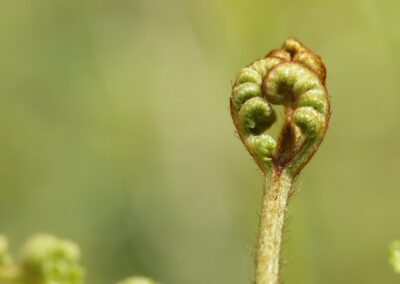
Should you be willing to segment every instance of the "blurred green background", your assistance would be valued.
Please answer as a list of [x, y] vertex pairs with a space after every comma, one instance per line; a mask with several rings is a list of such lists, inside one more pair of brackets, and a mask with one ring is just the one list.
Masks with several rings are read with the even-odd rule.
[[322, 56], [328, 68], [328, 86], [333, 106], [331, 125], [324, 143], [299, 180], [296, 188], [299, 193], [291, 201], [284, 253], [283, 279], [288, 283], [326, 284], [349, 283], [400, 283], [400, 278], [393, 274], [387, 262], [387, 243], [400, 236], [400, 189], [398, 184], [400, 149], [400, 89], [398, 76], [400, 69], [400, 1], [356, 0], [323, 1], [165, 0], [1, 0], [0, 5], [0, 189], [0, 230], [12, 238], [14, 250], [32, 233], [46, 231], [80, 242], [84, 254], [83, 263], [88, 268], [87, 283], [110, 283], [133, 274], [149, 275], [166, 284], [250, 283], [253, 272], [253, 257], [263, 182], [261, 174], [235, 135], [228, 109], [231, 82], [238, 70], [271, 49], [279, 46], [287, 36], [295, 36]]

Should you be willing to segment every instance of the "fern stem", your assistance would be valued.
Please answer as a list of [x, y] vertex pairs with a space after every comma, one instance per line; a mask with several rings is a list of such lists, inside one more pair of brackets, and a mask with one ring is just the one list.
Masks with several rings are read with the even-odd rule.
[[286, 208], [288, 200], [289, 193], [292, 186], [292, 178], [284, 171], [273, 170], [269, 178], [267, 178], [262, 211], [260, 218], [259, 230], [258, 247], [256, 261], [256, 267], [255, 284], [279, 284], [279, 269], [282, 234], [284, 224]]

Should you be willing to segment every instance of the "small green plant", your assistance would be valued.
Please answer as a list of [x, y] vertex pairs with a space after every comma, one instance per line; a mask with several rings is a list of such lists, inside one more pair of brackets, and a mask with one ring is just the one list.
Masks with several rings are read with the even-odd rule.
[[59, 239], [51, 235], [41, 234], [32, 237], [27, 241], [22, 250], [20, 258], [16, 261], [10, 255], [8, 249], [8, 244], [7, 239], [3, 236], [0, 237], [0, 257], [2, 260], [0, 266], [0, 283], [16, 283], [39, 284], [51, 284], [55, 283], [70, 284], [83, 284], [84, 270], [79, 263], [80, 257], [80, 251], [78, 246], [73, 242], [67, 240]]
[[[298, 41], [294, 39], [289, 39], [284, 42], [282, 48], [273, 50], [264, 57], [255, 61], [240, 71], [237, 76], [232, 88], [232, 95], [230, 99], [231, 116], [236, 127], [239, 138], [264, 174], [266, 179], [263, 207], [261, 213], [256, 261], [255, 284], [279, 284], [280, 254], [285, 214], [289, 196], [296, 178], [317, 150], [325, 135], [330, 117], [330, 101], [325, 85], [326, 73], [324, 65], [320, 57], [305, 47]], [[279, 136], [275, 139], [268, 133], [268, 129], [275, 123], [277, 116], [271, 105], [282, 105], [284, 109], [284, 117]]]
[[[8, 242], [5, 236], [0, 235], [0, 284], [8, 283], [29, 284], [84, 284], [84, 269], [80, 263], [80, 250], [77, 244], [71, 241], [58, 238], [54, 236], [46, 234], [40, 234], [34, 236], [27, 240], [21, 252], [19, 260], [14, 260], [9, 253], [9, 247]], [[131, 277], [117, 284], [157, 284], [150, 279], [143, 277]]]

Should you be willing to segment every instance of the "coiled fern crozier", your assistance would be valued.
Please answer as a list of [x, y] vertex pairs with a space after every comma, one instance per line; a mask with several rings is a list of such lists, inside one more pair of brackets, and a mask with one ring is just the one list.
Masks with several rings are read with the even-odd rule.
[[[255, 61], [243, 69], [238, 73], [233, 85], [230, 101], [231, 116], [236, 127], [238, 135], [248, 151], [265, 175], [266, 183], [263, 205], [261, 214], [256, 261], [255, 284], [279, 284], [279, 269], [281, 244], [285, 213], [289, 196], [295, 179], [317, 150], [325, 135], [330, 120], [330, 100], [325, 86], [326, 74], [325, 67], [320, 57], [305, 47], [297, 40], [290, 38], [284, 42], [283, 46], [268, 53], [265, 57]], [[268, 132], [269, 128], [275, 123], [277, 117], [272, 105], [282, 105], [284, 109], [284, 121], [279, 135], [276, 141]]]

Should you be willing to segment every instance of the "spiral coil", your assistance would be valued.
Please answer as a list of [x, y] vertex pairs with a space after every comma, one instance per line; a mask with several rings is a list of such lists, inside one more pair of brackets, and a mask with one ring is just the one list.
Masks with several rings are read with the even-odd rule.
[[[240, 138], [261, 169], [266, 172], [272, 167], [286, 169], [291, 172], [292, 176], [296, 176], [316, 151], [323, 138], [329, 123], [330, 113], [329, 97], [325, 86], [326, 76], [326, 69], [320, 57], [306, 48], [297, 40], [291, 38], [286, 40], [280, 49], [274, 49], [263, 58], [255, 61], [238, 72], [232, 88], [232, 94], [230, 100], [231, 114]], [[285, 115], [284, 124], [277, 140], [267, 133], [269, 128], [276, 122], [276, 113], [271, 105], [283, 105], [285, 109]]]

